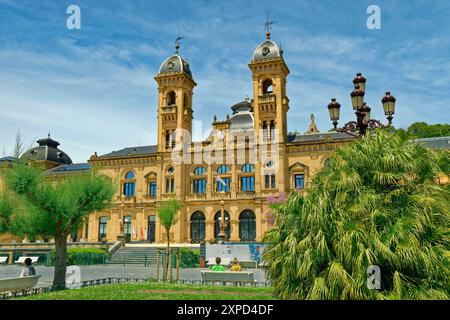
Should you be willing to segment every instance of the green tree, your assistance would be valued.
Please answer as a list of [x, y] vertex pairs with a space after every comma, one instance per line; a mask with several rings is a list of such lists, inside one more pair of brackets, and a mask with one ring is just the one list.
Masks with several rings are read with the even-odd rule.
[[170, 250], [170, 230], [173, 225], [177, 222], [179, 217], [178, 213], [182, 206], [181, 202], [175, 199], [171, 199], [160, 207], [157, 211], [158, 216], [161, 226], [166, 230], [167, 238], [166, 256], [163, 274], [163, 280], [167, 280], [167, 271], [169, 266]]
[[11, 233], [22, 236], [37, 237], [54, 238], [56, 255], [55, 262], [55, 270], [53, 284], [56, 288], [65, 288], [67, 248], [67, 237], [81, 226], [85, 218], [94, 211], [104, 209], [110, 206], [112, 197], [115, 189], [112, 183], [108, 178], [92, 173], [88, 175], [73, 175], [57, 181], [52, 181], [44, 177], [38, 168], [17, 162], [9, 169], [3, 171], [3, 179], [6, 190], [0, 198], [0, 227]]
[[[268, 276], [272, 281], [278, 295], [283, 298], [306, 299], [448, 299], [450, 295], [449, 276], [449, 189], [438, 184], [436, 177], [442, 170], [448, 177], [449, 153], [437, 153], [397, 136], [382, 131], [366, 136], [334, 153], [329, 164], [315, 176], [307, 195], [292, 194], [285, 204], [275, 208], [276, 225], [264, 236], [269, 245], [262, 258], [268, 265]], [[379, 266], [381, 271], [381, 290], [369, 289], [367, 270], [370, 265]]]

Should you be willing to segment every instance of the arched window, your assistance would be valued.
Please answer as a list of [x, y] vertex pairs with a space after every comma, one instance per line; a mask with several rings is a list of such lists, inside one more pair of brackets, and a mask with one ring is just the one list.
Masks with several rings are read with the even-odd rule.
[[249, 173], [255, 172], [254, 171], [254, 165], [252, 164], [244, 164], [242, 167], [242, 172]]
[[167, 105], [172, 105], [176, 104], [176, 95], [174, 91], [170, 91], [167, 95]]
[[165, 187], [166, 193], [174, 193], [174, 179], [173, 175], [174, 173], [174, 169], [171, 165], [167, 170], [166, 183], [166, 189]]
[[[197, 193], [201, 194], [206, 193], [206, 178], [197, 178], [199, 179], [194, 179], [192, 183], [192, 189], [193, 193]], [[200, 166], [195, 168], [194, 173], [196, 175], [203, 175], [205, 174], [205, 170], [204, 167]]]
[[[222, 211], [219, 211], [215, 214], [214, 219], [214, 238], [217, 239], [220, 232], [221, 212]], [[226, 211], [224, 211], [225, 222], [226, 224], [225, 229], [226, 239], [229, 240], [230, 238], [230, 216], [228, 212]]]
[[204, 167], [200, 166], [198, 167], [196, 167], [194, 171], [194, 174], [197, 175], [203, 175], [205, 174], [205, 170]]
[[172, 133], [172, 138], [171, 147], [174, 148], [176, 144], [176, 130], [173, 130]]
[[230, 169], [227, 165], [222, 165], [218, 167], [217, 172], [218, 173], [222, 175], [228, 175], [226, 176], [217, 176], [216, 179], [216, 191], [219, 192], [230, 192], [230, 187], [231, 179], [229, 175]]
[[217, 173], [221, 174], [225, 174], [229, 173], [230, 169], [227, 165], [222, 165], [217, 169]]
[[204, 240], [205, 238], [205, 232], [206, 228], [205, 221], [205, 215], [200, 211], [196, 211], [198, 212], [193, 213], [191, 217], [191, 239], [193, 243], [198, 243]]
[[167, 130], [165, 136], [165, 141], [166, 149], [169, 149], [171, 145], [170, 142], [171, 135], [170, 130]]
[[273, 83], [271, 79], [265, 79], [262, 84], [263, 94], [272, 94], [273, 92]]
[[275, 124], [274, 120], [271, 120], [270, 123], [270, 140], [273, 141], [275, 140]]
[[268, 141], [268, 130], [267, 121], [263, 121], [263, 127], [262, 125], [263, 131], [263, 141], [266, 142]]
[[[240, 178], [241, 186], [241, 191], [248, 192], [254, 192], [255, 190], [255, 179], [254, 175], [245, 175]], [[254, 165], [250, 164], [244, 164], [242, 167], [242, 172], [245, 173], [253, 173], [254, 171]]]
[[256, 239], [256, 218], [254, 213], [250, 210], [245, 210], [240, 214], [239, 219], [239, 236], [241, 241], [255, 241]]
[[129, 171], [125, 176], [125, 181], [123, 185], [123, 195], [126, 197], [131, 197], [135, 196], [135, 174], [133, 171]]
[[129, 171], [125, 176], [125, 179], [134, 179], [135, 177], [135, 173], [133, 171]]

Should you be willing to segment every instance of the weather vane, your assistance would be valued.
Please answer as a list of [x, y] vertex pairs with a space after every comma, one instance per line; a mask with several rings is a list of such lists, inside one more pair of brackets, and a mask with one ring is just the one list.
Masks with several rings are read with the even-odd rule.
[[266, 16], [267, 16], [266, 23], [264, 24], [266, 32], [266, 35], [269, 40], [270, 37], [270, 33], [273, 24], [277, 23], [277, 21], [269, 20], [269, 13], [267, 9]]
[[177, 54], [180, 47], [180, 40], [184, 39], [180, 34], [180, 29], [178, 29], [178, 33], [175, 43], [176, 52]]

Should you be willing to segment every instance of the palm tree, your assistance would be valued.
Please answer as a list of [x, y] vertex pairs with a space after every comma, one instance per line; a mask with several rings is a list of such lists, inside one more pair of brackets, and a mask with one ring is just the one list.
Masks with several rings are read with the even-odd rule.
[[[365, 136], [352, 144], [342, 148], [333, 154], [330, 164], [316, 175], [306, 196], [294, 194], [289, 197], [286, 203], [275, 208], [276, 226], [266, 234], [265, 240], [270, 244], [262, 259], [268, 264], [268, 276], [273, 283], [277, 295], [283, 298], [294, 299], [446, 299], [450, 298], [449, 273], [449, 254], [450, 250], [449, 225], [449, 189], [439, 185], [436, 178], [443, 168], [448, 168], [444, 174], [448, 176], [449, 152], [444, 156], [400, 137], [383, 132], [376, 132]], [[379, 290], [369, 289], [367, 269], [372, 265], [379, 266], [381, 274], [381, 286]]]
[[166, 263], [164, 266], [163, 276], [163, 280], [167, 280], [167, 272], [169, 264], [170, 252], [170, 230], [173, 225], [178, 221], [178, 212], [182, 206], [181, 202], [175, 199], [172, 199], [166, 203], [159, 208], [157, 212], [161, 224], [166, 231], [167, 237], [166, 259]]

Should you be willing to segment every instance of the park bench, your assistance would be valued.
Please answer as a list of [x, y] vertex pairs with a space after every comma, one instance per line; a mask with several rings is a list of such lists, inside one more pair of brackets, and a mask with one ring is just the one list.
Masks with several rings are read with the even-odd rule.
[[8, 257], [0, 257], [0, 266], [2, 264], [6, 264]]
[[[231, 261], [231, 259], [229, 258], [221, 258], [221, 262], [220, 264], [227, 267], [228, 266], [230, 265]], [[216, 265], [216, 258], [208, 258], [208, 260], [207, 265], [209, 266]]]
[[21, 291], [33, 288], [37, 283], [39, 279], [42, 276], [38, 275], [40, 276], [36, 276], [22, 277], [16, 278], [0, 279], [0, 293], [4, 292], [17, 291]]
[[13, 263], [20, 264], [24, 264], [26, 258], [30, 258], [31, 259], [33, 264], [38, 262], [39, 257], [35, 257], [21, 256], [23, 257], [18, 257], [20, 258]]
[[208, 282], [220, 282], [224, 283], [228, 282], [237, 283], [249, 283], [256, 284], [253, 272], [243, 271], [238, 272], [226, 271], [221, 271], [217, 272], [204, 270], [201, 271], [202, 277], [202, 283], [204, 284]]

